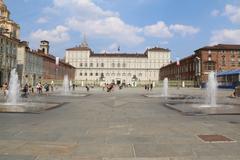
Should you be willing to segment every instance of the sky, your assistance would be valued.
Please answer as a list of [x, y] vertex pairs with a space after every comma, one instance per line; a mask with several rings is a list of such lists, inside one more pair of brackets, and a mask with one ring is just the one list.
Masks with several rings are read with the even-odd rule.
[[37, 49], [41, 40], [48, 40], [51, 46], [50, 50], [52, 55], [63, 57], [65, 53], [65, 49], [77, 46], [83, 41], [84, 34], [90, 47], [95, 53], [110, 52], [116, 52], [120, 46], [120, 52], [127, 53], [144, 53], [147, 48], [156, 47], [167, 48], [171, 50], [172, 54], [172, 60], [185, 57], [193, 54], [196, 49], [209, 45], [214, 45], [219, 43], [236, 44], [240, 44], [240, 0], [5, 0], [5, 3], [8, 7], [11, 13], [11, 18], [21, 26], [21, 40], [28, 41], [32, 49]]

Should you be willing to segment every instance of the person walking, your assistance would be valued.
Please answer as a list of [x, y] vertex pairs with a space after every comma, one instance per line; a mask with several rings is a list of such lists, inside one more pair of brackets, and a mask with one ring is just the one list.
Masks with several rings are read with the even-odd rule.
[[3, 88], [4, 97], [5, 96], [7, 96], [8, 90], [8, 86], [7, 81], [6, 83], [4, 83], [2, 88]]
[[46, 82], [44, 86], [46, 94], [48, 97], [49, 88], [49, 84], [47, 83]]
[[150, 90], [151, 92], [153, 88], [153, 84], [151, 82], [150, 86]]
[[28, 97], [28, 91], [29, 87], [27, 83], [24, 85], [23, 92], [24, 92], [23, 97], [26, 98]]

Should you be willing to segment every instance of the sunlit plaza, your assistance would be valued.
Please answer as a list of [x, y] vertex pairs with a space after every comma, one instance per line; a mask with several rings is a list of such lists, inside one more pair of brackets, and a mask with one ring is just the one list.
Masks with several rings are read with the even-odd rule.
[[[188, 114], [170, 108], [165, 104], [170, 103], [187, 104], [192, 102], [205, 104], [205, 89], [183, 88], [179, 89], [175, 88], [169, 88], [168, 94], [176, 97], [163, 98], [159, 97], [163, 92], [163, 88], [155, 88], [151, 91], [147, 91], [142, 88], [125, 88], [120, 91], [117, 87], [110, 93], [102, 90], [102, 88], [93, 88], [88, 92], [83, 88], [78, 88], [73, 92], [83, 96], [69, 96], [61, 95], [55, 96], [56, 92], [51, 92], [47, 97], [45, 94], [41, 95], [30, 96], [31, 102], [46, 103], [61, 103], [62, 105], [50, 110], [45, 110], [35, 113], [0, 113], [1, 122], [0, 126], [1, 130], [0, 135], [0, 159], [47, 160], [57, 159], [72, 160], [121, 160], [143, 159], [150, 160], [195, 160], [199, 159], [234, 160], [239, 159], [240, 147], [240, 128], [239, 126], [240, 122], [239, 113], [209, 115], [204, 113]], [[228, 90], [220, 90], [217, 94], [217, 104], [234, 104], [240, 107], [240, 99], [227, 98], [232, 92]], [[176, 98], [181, 96], [185, 98]]]
[[240, 4], [237, 0], [220, 1], [138, 0], [47, 0], [42, 1], [30, 0], [0, 0], [0, 160], [240, 160], [240, 32], [239, 28], [240, 20]]

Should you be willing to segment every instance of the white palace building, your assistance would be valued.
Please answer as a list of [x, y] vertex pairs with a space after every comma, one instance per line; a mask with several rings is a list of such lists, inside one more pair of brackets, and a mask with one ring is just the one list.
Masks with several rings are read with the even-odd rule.
[[170, 63], [171, 51], [167, 49], [157, 47], [148, 49], [142, 54], [136, 53], [95, 53], [90, 49], [85, 41], [80, 45], [73, 48], [66, 49], [66, 53], [65, 57], [66, 63], [68, 63], [75, 67], [76, 67], [75, 80], [75, 84], [83, 86], [87, 84], [97, 85], [110, 84], [108, 83], [122, 84], [134, 86], [148, 84], [152, 82], [154, 86], [159, 80], [160, 76], [160, 68]]

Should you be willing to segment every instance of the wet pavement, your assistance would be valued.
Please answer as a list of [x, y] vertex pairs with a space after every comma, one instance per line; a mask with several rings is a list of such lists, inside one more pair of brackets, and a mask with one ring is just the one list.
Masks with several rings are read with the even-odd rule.
[[[143, 95], [149, 94], [160, 94], [162, 89], [155, 89], [150, 93], [148, 93], [141, 88], [129, 89], [117, 90], [111, 93], [104, 92], [100, 89], [94, 89], [90, 91], [90, 95], [86, 97], [56, 96], [47, 96], [33, 97], [31, 101], [67, 103], [58, 108], [37, 114], [20, 114], [0, 113], [0, 159], [3, 160], [139, 160], [235, 160], [240, 159], [240, 115], [221, 115], [185, 116], [164, 106], [165, 101], [160, 98], [150, 98]], [[188, 89], [171, 89], [170, 93], [187, 95], [199, 97], [204, 97], [204, 90], [187, 88]], [[228, 103], [240, 104], [240, 99], [231, 99], [226, 97], [232, 92], [228, 90], [221, 90], [218, 94], [218, 101]], [[221, 135], [233, 141], [207, 142], [203, 141], [199, 136], [204, 136], [207, 135]], [[196, 102], [204, 101], [198, 98]]]

